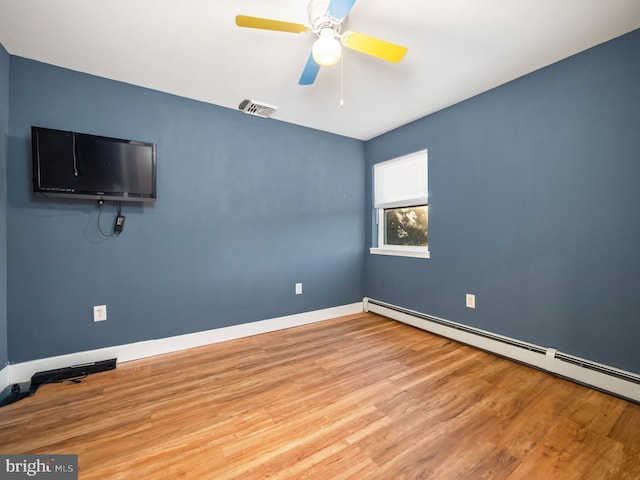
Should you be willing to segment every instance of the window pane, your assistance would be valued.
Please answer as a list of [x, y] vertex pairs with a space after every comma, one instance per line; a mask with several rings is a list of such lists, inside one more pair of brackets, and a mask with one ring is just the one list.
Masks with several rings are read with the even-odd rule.
[[385, 245], [391, 245], [414, 246], [427, 246], [428, 208], [425, 204], [420, 206], [384, 209], [384, 217]]

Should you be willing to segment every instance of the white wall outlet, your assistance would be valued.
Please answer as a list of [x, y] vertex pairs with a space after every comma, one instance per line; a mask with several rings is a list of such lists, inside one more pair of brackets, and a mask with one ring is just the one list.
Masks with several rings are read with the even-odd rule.
[[93, 310], [94, 322], [106, 321], [107, 319], [107, 306], [105, 305], [98, 305], [93, 307]]
[[297, 295], [301, 295], [302, 293], [302, 283], [296, 283], [295, 286], [295, 294]]
[[475, 309], [475, 295], [473, 294], [466, 294], [466, 307], [470, 308]]

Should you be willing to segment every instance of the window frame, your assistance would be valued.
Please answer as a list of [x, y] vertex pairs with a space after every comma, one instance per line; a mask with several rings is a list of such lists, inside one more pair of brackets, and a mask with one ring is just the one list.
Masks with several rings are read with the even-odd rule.
[[[385, 244], [385, 210], [390, 209], [423, 206], [427, 206], [427, 219], [429, 207], [428, 196], [428, 153], [427, 148], [416, 152], [373, 165], [373, 186], [374, 212], [373, 219], [376, 225], [373, 244], [376, 245], [370, 248], [370, 254], [398, 256], [418, 258], [430, 258], [429, 243], [425, 246], [416, 246], [394, 245]], [[385, 165], [408, 163], [423, 155], [425, 156], [424, 172], [426, 176], [423, 191], [399, 199], [391, 198], [391, 200], [385, 198], [386, 202], [383, 202], [380, 206], [376, 206], [379, 200], [377, 194], [379, 181], [377, 177], [383, 170]], [[427, 220], [427, 233], [429, 229]]]

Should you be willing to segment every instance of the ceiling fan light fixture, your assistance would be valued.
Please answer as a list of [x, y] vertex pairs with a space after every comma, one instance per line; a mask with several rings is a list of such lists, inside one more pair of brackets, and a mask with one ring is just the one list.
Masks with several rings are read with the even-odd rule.
[[331, 28], [325, 28], [320, 31], [319, 38], [314, 43], [312, 47], [312, 55], [315, 62], [321, 66], [331, 66], [336, 64], [341, 59], [342, 47], [336, 36], [335, 31]]

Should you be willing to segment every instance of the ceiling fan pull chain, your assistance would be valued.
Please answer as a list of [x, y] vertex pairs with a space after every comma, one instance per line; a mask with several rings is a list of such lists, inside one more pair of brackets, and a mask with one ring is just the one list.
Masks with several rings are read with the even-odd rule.
[[340, 62], [340, 102], [339, 104], [341, 108], [344, 106], [344, 56], [342, 56]]

